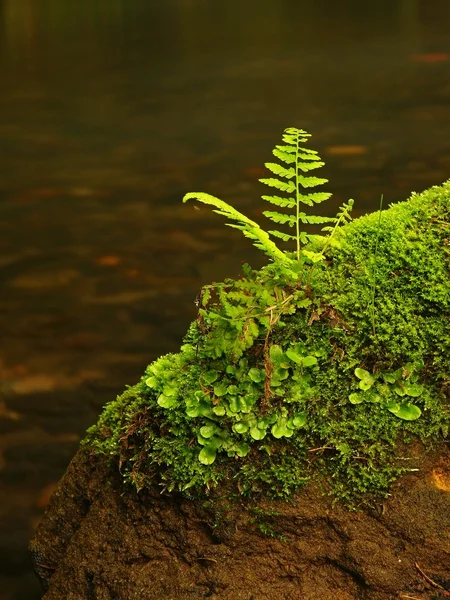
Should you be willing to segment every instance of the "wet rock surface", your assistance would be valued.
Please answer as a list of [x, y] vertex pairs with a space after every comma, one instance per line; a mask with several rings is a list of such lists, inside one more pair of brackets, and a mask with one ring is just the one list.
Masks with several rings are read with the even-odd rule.
[[46, 589], [44, 600], [89, 600], [95, 598], [109, 600], [185, 600], [195, 598], [226, 600], [382, 600], [402, 599], [439, 600], [450, 595], [450, 453], [446, 447], [425, 456], [417, 455], [412, 461], [418, 470], [400, 479], [387, 500], [373, 509], [355, 512], [334, 504], [314, 486], [309, 486], [290, 503], [259, 500], [258, 505], [193, 502], [176, 495], [163, 496], [157, 488], [140, 496], [128, 490], [125, 494], [117, 469], [107, 469], [102, 461], [85, 451], [78, 452], [60, 483], [30, 546], [36, 571]]

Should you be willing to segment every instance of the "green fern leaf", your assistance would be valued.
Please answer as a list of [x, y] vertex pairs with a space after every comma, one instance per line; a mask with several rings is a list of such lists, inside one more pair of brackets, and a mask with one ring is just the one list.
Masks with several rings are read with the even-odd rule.
[[267, 179], [260, 179], [259, 181], [271, 187], [274, 187], [282, 191], [289, 193], [291, 193], [297, 189], [294, 183], [290, 181], [288, 182], [284, 182], [280, 180], [273, 178]]
[[[315, 215], [308, 215], [300, 209], [302, 204], [311, 207], [330, 198], [331, 194], [324, 192], [309, 192], [305, 190], [327, 183], [328, 179], [302, 175], [325, 165], [316, 151], [303, 146], [310, 136], [306, 131], [290, 127], [284, 130], [282, 136], [283, 144], [275, 146], [272, 154], [288, 167], [272, 162], [265, 163], [266, 168], [277, 176], [289, 181], [271, 177], [258, 180], [264, 184], [289, 195], [285, 198], [279, 195], [262, 195], [264, 200], [282, 209], [294, 209], [294, 214], [287, 214], [277, 211], [264, 211], [263, 214], [273, 222], [295, 228], [295, 236], [277, 230], [265, 231], [256, 223], [223, 201], [213, 196], [203, 193], [188, 193], [183, 199], [184, 203], [191, 198], [214, 207], [213, 211], [232, 221], [226, 225], [238, 229], [259, 248], [275, 261], [282, 263], [293, 274], [299, 271], [288, 254], [282, 252], [269, 236], [278, 238], [285, 242], [295, 240], [297, 248], [297, 261], [301, 259], [300, 247], [317, 237], [300, 230], [300, 224], [314, 225], [328, 223], [333, 223], [333, 227], [323, 227], [324, 231], [331, 231], [331, 238], [339, 225], [349, 221], [352, 201], [342, 206], [336, 218], [332, 218]], [[317, 262], [323, 258], [324, 250], [319, 253], [303, 251], [304, 257], [313, 262]], [[235, 312], [234, 308], [230, 314]]]
[[336, 222], [336, 218], [332, 217], [319, 216], [307, 215], [305, 213], [301, 212], [300, 214], [299, 212], [299, 217], [302, 222], [302, 223], [311, 224], [322, 224], [328, 222]]
[[[300, 247], [309, 241], [308, 235], [300, 231], [300, 224], [322, 224], [329, 222], [327, 218], [313, 215], [309, 216], [304, 212], [300, 211], [300, 205], [304, 204], [310, 207], [329, 198], [331, 194], [318, 192], [310, 193], [302, 192], [307, 188], [311, 188], [327, 183], [327, 179], [302, 175], [308, 172], [322, 167], [324, 164], [317, 152], [303, 146], [310, 136], [306, 131], [294, 128], [286, 128], [282, 136], [284, 145], [276, 145], [272, 152], [281, 162], [291, 166], [287, 167], [273, 163], [266, 163], [266, 167], [273, 173], [290, 181], [285, 183], [278, 179], [260, 179], [261, 182], [271, 187], [275, 187], [283, 192], [296, 195], [285, 200], [279, 196], [262, 196], [265, 200], [281, 208], [295, 209], [295, 215], [283, 215], [279, 212], [265, 211], [264, 215], [276, 223], [285, 224], [296, 228], [297, 259], [300, 260]], [[293, 238], [282, 232], [271, 231], [270, 234], [285, 241], [289, 241]], [[311, 261], [313, 257], [308, 257]]]
[[267, 168], [272, 172], [275, 174], [285, 178], [290, 179], [295, 176], [295, 170], [296, 169], [292, 168], [287, 169], [275, 163], [265, 163], [266, 168]]
[[273, 149], [273, 154], [275, 154], [276, 150], [283, 152], [296, 154], [296, 148], [295, 146], [287, 145], [289, 146], [276, 145], [274, 151]]
[[282, 161], [287, 164], [292, 164], [296, 162], [296, 148], [292, 146], [293, 150], [293, 154], [289, 152], [275, 149], [272, 151], [273, 155], [280, 159]]
[[[298, 176], [298, 180], [301, 186], [305, 188], [314, 187], [318, 185], [321, 185], [328, 182], [328, 180], [323, 178], [311, 177], [306, 177], [299, 175]], [[295, 190], [295, 185], [294, 188]]]
[[295, 215], [287, 215], [276, 212], [270, 211], [264, 211], [263, 214], [268, 218], [277, 223], [283, 224], [287, 224], [292, 227], [296, 224], [297, 221]]
[[269, 233], [275, 237], [277, 237], [281, 239], [286, 242], [291, 240], [295, 240], [296, 236], [288, 234], [275, 230], [269, 230]]
[[279, 206], [283, 208], [292, 208], [296, 206], [296, 200], [293, 198], [284, 198], [277, 196], [271, 196], [263, 195], [262, 198], [263, 199], [275, 205]]
[[305, 172], [313, 170], [322, 167], [326, 163], [319, 161], [314, 162], [304, 163], [298, 162], [298, 167], [301, 171]]
[[307, 195], [299, 195], [300, 201], [312, 207], [314, 203], [317, 204], [329, 199], [332, 195], [331, 193], [321, 192], [314, 192]]
[[276, 245], [270, 238], [268, 233], [262, 229], [259, 225], [223, 201], [211, 195], [200, 192], [198, 193], [189, 193], [184, 196], [183, 202], [187, 202], [190, 199], [195, 199], [203, 203], [216, 207], [216, 212], [225, 216], [230, 219], [238, 222], [238, 224], [227, 224], [233, 227], [240, 229], [246, 237], [250, 238], [256, 246], [262, 250], [274, 260], [280, 261], [283, 263], [290, 263], [291, 261]]

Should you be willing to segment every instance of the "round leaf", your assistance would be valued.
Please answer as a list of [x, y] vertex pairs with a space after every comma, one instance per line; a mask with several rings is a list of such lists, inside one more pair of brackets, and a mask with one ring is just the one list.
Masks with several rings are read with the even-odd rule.
[[265, 377], [264, 373], [260, 369], [254, 368], [253, 368], [249, 370], [248, 375], [251, 380], [256, 383], [260, 383], [260, 382], [264, 381]]
[[304, 367], [308, 367], [317, 364], [317, 358], [313, 356], [307, 356], [302, 358], [302, 363]]
[[297, 428], [303, 427], [306, 423], [307, 422], [307, 418], [306, 413], [299, 413], [295, 415], [292, 421], [294, 426]]
[[154, 376], [150, 376], [152, 377], [147, 378], [145, 383], [148, 387], [153, 389], [158, 387], [158, 379]]
[[218, 374], [216, 370], [210, 370], [202, 374], [203, 380], [204, 380], [206, 384], [210, 384], [217, 380], [218, 378]]
[[213, 436], [217, 428], [218, 427], [214, 424], [209, 424], [211, 425], [206, 425], [202, 427], [201, 426], [200, 433], [203, 438], [209, 438]]
[[410, 421], [418, 419], [421, 415], [421, 409], [415, 405], [408, 403], [400, 403], [395, 411], [389, 408], [388, 409], [397, 417], [401, 419]]
[[166, 396], [165, 394], [161, 394], [158, 398], [157, 402], [159, 406], [163, 407], [164, 408], [172, 408], [176, 403], [176, 397], [172, 396]]
[[224, 396], [227, 392], [227, 387], [225, 384], [221, 383], [215, 386], [214, 387], [214, 394], [219, 397]]
[[293, 434], [293, 430], [286, 427], [286, 425], [284, 422], [282, 423], [277, 422], [272, 426], [271, 431], [273, 436], [278, 439], [284, 437], [291, 437]]
[[290, 360], [297, 364], [302, 364], [302, 356], [295, 351], [293, 348], [287, 350], [285, 354]]
[[284, 358], [284, 354], [280, 346], [275, 344], [270, 347], [269, 353], [271, 361], [275, 364], [282, 362]]
[[424, 389], [422, 385], [418, 384], [412, 384], [410, 385], [405, 385], [404, 388], [405, 393], [409, 396], [413, 397], [417, 397], [421, 395]]
[[208, 445], [203, 447], [198, 456], [199, 461], [203, 464], [208, 465], [212, 464], [215, 460], [217, 451], [216, 448], [215, 448]]
[[354, 373], [358, 379], [363, 380], [371, 377], [371, 374], [367, 370], [360, 368], [355, 368]]
[[361, 394], [357, 393], [353, 393], [349, 395], [349, 401], [353, 404], [359, 404], [363, 402], [364, 400], [364, 396]]
[[252, 438], [256, 440], [260, 440], [263, 439], [266, 435], [266, 431], [255, 426], [250, 428], [250, 434]]
[[249, 424], [248, 423], [244, 421], [241, 421], [234, 424], [233, 429], [236, 433], [242, 434], [247, 432], [249, 428]]
[[225, 407], [221, 405], [218, 405], [213, 407], [213, 413], [219, 416], [221, 416], [225, 415], [226, 411]]
[[244, 443], [243, 444], [239, 444], [236, 448], [236, 454], [240, 457], [245, 457], [248, 453], [250, 449], [249, 445]]

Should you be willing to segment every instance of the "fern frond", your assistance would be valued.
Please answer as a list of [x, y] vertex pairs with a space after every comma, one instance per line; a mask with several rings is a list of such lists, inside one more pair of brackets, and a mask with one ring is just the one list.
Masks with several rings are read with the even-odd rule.
[[[273, 155], [280, 159], [282, 161], [287, 164], [292, 164], [296, 162], [296, 148], [292, 146], [293, 150], [293, 153], [289, 152], [285, 150], [279, 150], [275, 149], [272, 151]], [[285, 148], [287, 147], [282, 147]]]
[[198, 192], [200, 193], [189, 193], [184, 196], [183, 202], [187, 202], [190, 199], [194, 199], [205, 204], [211, 205], [215, 207], [215, 211], [238, 223], [228, 223], [229, 226], [240, 229], [246, 237], [250, 238], [256, 246], [262, 250], [274, 260], [280, 261], [283, 263], [290, 263], [291, 261], [276, 245], [270, 238], [268, 233], [261, 228], [258, 224], [241, 213], [225, 202], [213, 196], [206, 193]]
[[298, 175], [297, 178], [301, 186], [305, 188], [314, 187], [318, 185], [321, 185], [328, 182], [328, 180], [323, 178], [311, 177], [305, 177], [301, 175]]
[[[308, 241], [308, 237], [300, 231], [300, 223], [309, 224], [322, 224], [328, 222], [327, 218], [313, 215], [308, 217], [305, 212], [300, 211], [300, 204], [312, 206], [329, 198], [331, 194], [315, 192], [306, 194], [303, 190], [327, 183], [328, 179], [302, 175], [325, 165], [316, 151], [303, 147], [303, 143], [307, 142], [310, 135], [304, 130], [293, 128], [286, 128], [282, 136], [283, 145], [276, 145], [272, 154], [289, 167], [267, 162], [266, 167], [277, 176], [290, 180], [286, 183], [276, 178], [260, 179], [261, 182], [269, 186], [291, 194], [295, 191], [295, 198], [291, 197], [285, 200], [279, 196], [263, 196], [264, 199], [281, 208], [295, 208], [295, 215], [283, 215], [279, 212], [265, 211], [263, 214], [274, 222], [288, 225], [296, 228], [297, 259], [300, 260], [300, 246]], [[292, 238], [279, 232], [271, 232], [271, 234], [285, 241], [291, 240]]]
[[272, 151], [274, 155], [276, 155], [275, 153], [277, 150], [283, 152], [296, 154], [296, 150], [295, 146], [291, 146], [291, 145], [286, 146], [276, 145], [274, 150]]
[[263, 199], [272, 204], [279, 206], [283, 208], [292, 208], [296, 206], [296, 200], [293, 198], [284, 198], [277, 196], [271, 196], [263, 195], [262, 198]]
[[[192, 199], [214, 206], [213, 211], [232, 221], [226, 225], [241, 231], [245, 237], [251, 239], [254, 245], [265, 252], [270, 257], [282, 265], [296, 278], [300, 269], [289, 256], [280, 250], [270, 237], [278, 238], [285, 242], [295, 240], [297, 249], [297, 262], [301, 259], [301, 247], [316, 237], [301, 230], [300, 224], [314, 225], [332, 222], [333, 226], [323, 227], [322, 231], [330, 231], [332, 238], [339, 225], [349, 221], [352, 201], [342, 206], [336, 218], [307, 214], [300, 210], [302, 204], [311, 207], [330, 198], [331, 194], [326, 192], [308, 192], [308, 188], [313, 188], [328, 182], [325, 178], [303, 175], [324, 165], [317, 151], [302, 146], [311, 135], [303, 130], [290, 127], [284, 130], [282, 136], [283, 144], [276, 145], [271, 153], [285, 165], [272, 162], [265, 163], [266, 168], [277, 177], [262, 178], [259, 182], [286, 193], [287, 197], [276, 195], [263, 195], [262, 199], [282, 209], [294, 209], [293, 214], [285, 214], [279, 211], [264, 211], [263, 214], [273, 222], [295, 228], [295, 236], [277, 230], [265, 231], [256, 223], [220, 199], [205, 193], [189, 193], [184, 196], [183, 202]], [[304, 257], [313, 262], [317, 262], [323, 258], [324, 251], [317, 253], [303, 250]]]
[[313, 162], [307, 162], [309, 163], [300, 162], [298, 163], [298, 167], [301, 171], [305, 172], [316, 169], [322, 167], [325, 163], [320, 161], [317, 161]]
[[273, 178], [267, 179], [260, 179], [259, 181], [271, 187], [274, 187], [282, 191], [289, 193], [291, 193], [297, 189], [294, 183], [290, 181], [288, 182], [284, 182], [280, 180]]
[[[316, 216], [312, 215], [306, 215], [305, 213], [301, 212], [300, 211], [299, 216], [299, 217], [302, 223], [311, 224], [322, 224], [328, 222], [336, 222], [337, 219], [334, 217]], [[325, 228], [321, 229], [325, 231]]]
[[298, 194], [299, 201], [309, 206], [320, 203], [330, 198], [332, 195], [331, 193], [319, 192], [314, 192], [307, 195]]
[[286, 242], [291, 240], [295, 240], [296, 236], [288, 234], [275, 230], [269, 230], [269, 233], [275, 237], [277, 237], [281, 239]]
[[268, 218], [272, 220], [273, 222], [283, 224], [287, 224], [292, 227], [296, 225], [296, 219], [295, 215], [288, 215], [272, 211], [264, 211], [263, 214]]
[[267, 168], [272, 172], [275, 174], [285, 178], [290, 179], [295, 176], [296, 172], [294, 168], [290, 167], [292, 168], [287, 169], [275, 163], [265, 163], [266, 168]]

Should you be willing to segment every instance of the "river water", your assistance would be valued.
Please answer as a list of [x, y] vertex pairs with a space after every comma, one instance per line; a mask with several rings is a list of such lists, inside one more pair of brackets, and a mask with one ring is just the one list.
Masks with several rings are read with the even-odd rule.
[[209, 2], [202, 0], [78, 0], [75, 4], [50, 0], [0, 0], [0, 434], [0, 596], [8, 600], [41, 597], [26, 560], [26, 543], [87, 426], [93, 423], [103, 403], [137, 380], [145, 365], [160, 354], [176, 350], [190, 320], [195, 317], [195, 298], [200, 285], [238, 274], [241, 261], [264, 264], [256, 249], [206, 209], [180, 204], [186, 191], [205, 191], [222, 198], [261, 223], [264, 165], [286, 126], [301, 127], [313, 134], [311, 144], [327, 163], [320, 174], [330, 179], [327, 189], [335, 194], [323, 209], [330, 216], [350, 197], [355, 199], [355, 216], [377, 209], [381, 193], [387, 205], [450, 178], [450, 5], [447, 0], [379, 0], [373, 4], [354, 0], [276, 0]]

